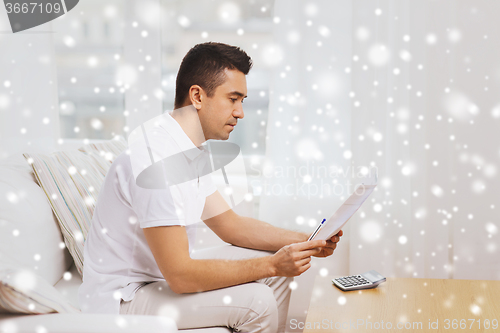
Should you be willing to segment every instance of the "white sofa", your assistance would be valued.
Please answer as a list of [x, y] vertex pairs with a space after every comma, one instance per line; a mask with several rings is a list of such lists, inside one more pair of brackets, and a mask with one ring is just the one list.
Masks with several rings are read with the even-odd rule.
[[[65, 246], [61, 231], [45, 193], [37, 183], [30, 166], [20, 153], [0, 161], [0, 277], [3, 268], [14, 266], [28, 272], [35, 273], [42, 283], [37, 283], [37, 287], [44, 284], [54, 286], [58, 294], [53, 297], [64, 299], [67, 304], [78, 309], [77, 292], [81, 278]], [[0, 333], [15, 332], [135, 332], [177, 332], [175, 322], [171, 319], [152, 316], [130, 316], [82, 314], [77, 309], [75, 313], [63, 313], [28, 315], [24, 314], [0, 313]], [[183, 330], [183, 332], [190, 332], [228, 333], [233, 331], [224, 327]], [[0, 306], [7, 298], [0, 293]]]

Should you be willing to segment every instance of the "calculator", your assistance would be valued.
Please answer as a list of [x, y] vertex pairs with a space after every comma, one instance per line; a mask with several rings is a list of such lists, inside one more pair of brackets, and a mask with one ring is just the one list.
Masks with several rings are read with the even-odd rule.
[[374, 270], [372, 270], [362, 274], [343, 277], [332, 279], [333, 284], [340, 289], [344, 291], [367, 289], [374, 288], [380, 284], [386, 281], [386, 278]]

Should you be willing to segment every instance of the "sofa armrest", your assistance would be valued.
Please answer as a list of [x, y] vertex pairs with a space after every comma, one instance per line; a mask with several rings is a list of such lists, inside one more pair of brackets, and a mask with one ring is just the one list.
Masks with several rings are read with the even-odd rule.
[[45, 315], [24, 315], [4, 316], [0, 317], [0, 333], [14, 332], [19, 333], [37, 333], [41, 332], [60, 333], [141, 333], [145, 332], [152, 333], [164, 333], [177, 332], [177, 328], [175, 322], [169, 318], [154, 316], [132, 315], [115, 315], [93, 314], [49, 314]]

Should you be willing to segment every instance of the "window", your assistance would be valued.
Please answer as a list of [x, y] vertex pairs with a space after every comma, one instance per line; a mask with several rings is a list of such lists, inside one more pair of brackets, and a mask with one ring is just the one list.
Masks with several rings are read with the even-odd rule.
[[[127, 136], [126, 108], [125, 101], [128, 92], [117, 78], [122, 60], [124, 47], [134, 43], [125, 37], [125, 25], [134, 23], [127, 16], [133, 2], [109, 1], [104, 6], [99, 0], [87, 0], [79, 3], [72, 15], [66, 15], [54, 21], [54, 36], [59, 93], [61, 136], [67, 138], [109, 139], [116, 135]], [[193, 45], [207, 41], [217, 41], [239, 46], [253, 58], [254, 66], [247, 78], [248, 96], [244, 103], [245, 118], [231, 135], [230, 141], [238, 143], [246, 156], [264, 155], [269, 95], [269, 69], [262, 57], [263, 48], [272, 43], [272, 2], [268, 0], [231, 1], [157, 0], [160, 5], [161, 37], [161, 65], [162, 109], [158, 113], [173, 109], [176, 75], [182, 58]]]

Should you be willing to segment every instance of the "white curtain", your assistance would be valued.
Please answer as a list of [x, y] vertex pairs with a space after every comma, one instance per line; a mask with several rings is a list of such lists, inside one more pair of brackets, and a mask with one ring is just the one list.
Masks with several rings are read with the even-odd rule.
[[12, 155], [27, 152], [50, 152], [56, 148], [56, 142], [59, 137], [59, 127], [56, 64], [54, 55], [52, 22], [22, 32], [12, 33], [9, 19], [4, 5], [0, 9], [0, 48], [1, 52], [0, 61], [0, 160]]
[[162, 108], [161, 73], [161, 17], [165, 14], [162, 9], [159, 0], [128, 0], [125, 15], [126, 24], [124, 28], [126, 37], [123, 49], [123, 59], [118, 70], [117, 78], [129, 87], [125, 94], [125, 100], [127, 135], [143, 123], [159, 115], [163, 112]]
[[[500, 11], [500, 3], [493, 1], [416, 1], [402, 0], [368, 1], [322, 1], [276, 0], [275, 5], [275, 42], [274, 59], [281, 59], [274, 68], [268, 126], [267, 151], [263, 175], [264, 184], [260, 205], [260, 218], [283, 227], [311, 231], [322, 218], [328, 218], [353, 190], [352, 185], [361, 182], [358, 173], [363, 167], [378, 171], [378, 188], [344, 228], [345, 234], [335, 254], [328, 260], [315, 260], [313, 269], [297, 279], [296, 299], [310, 300], [313, 277], [317, 274], [353, 274], [375, 269], [386, 276], [426, 278], [500, 279], [500, 258], [498, 254], [499, 194], [498, 166], [500, 155], [498, 135], [500, 128], [500, 59], [498, 55], [500, 23], [494, 14]], [[306, 304], [291, 310], [291, 315], [303, 316]]]

